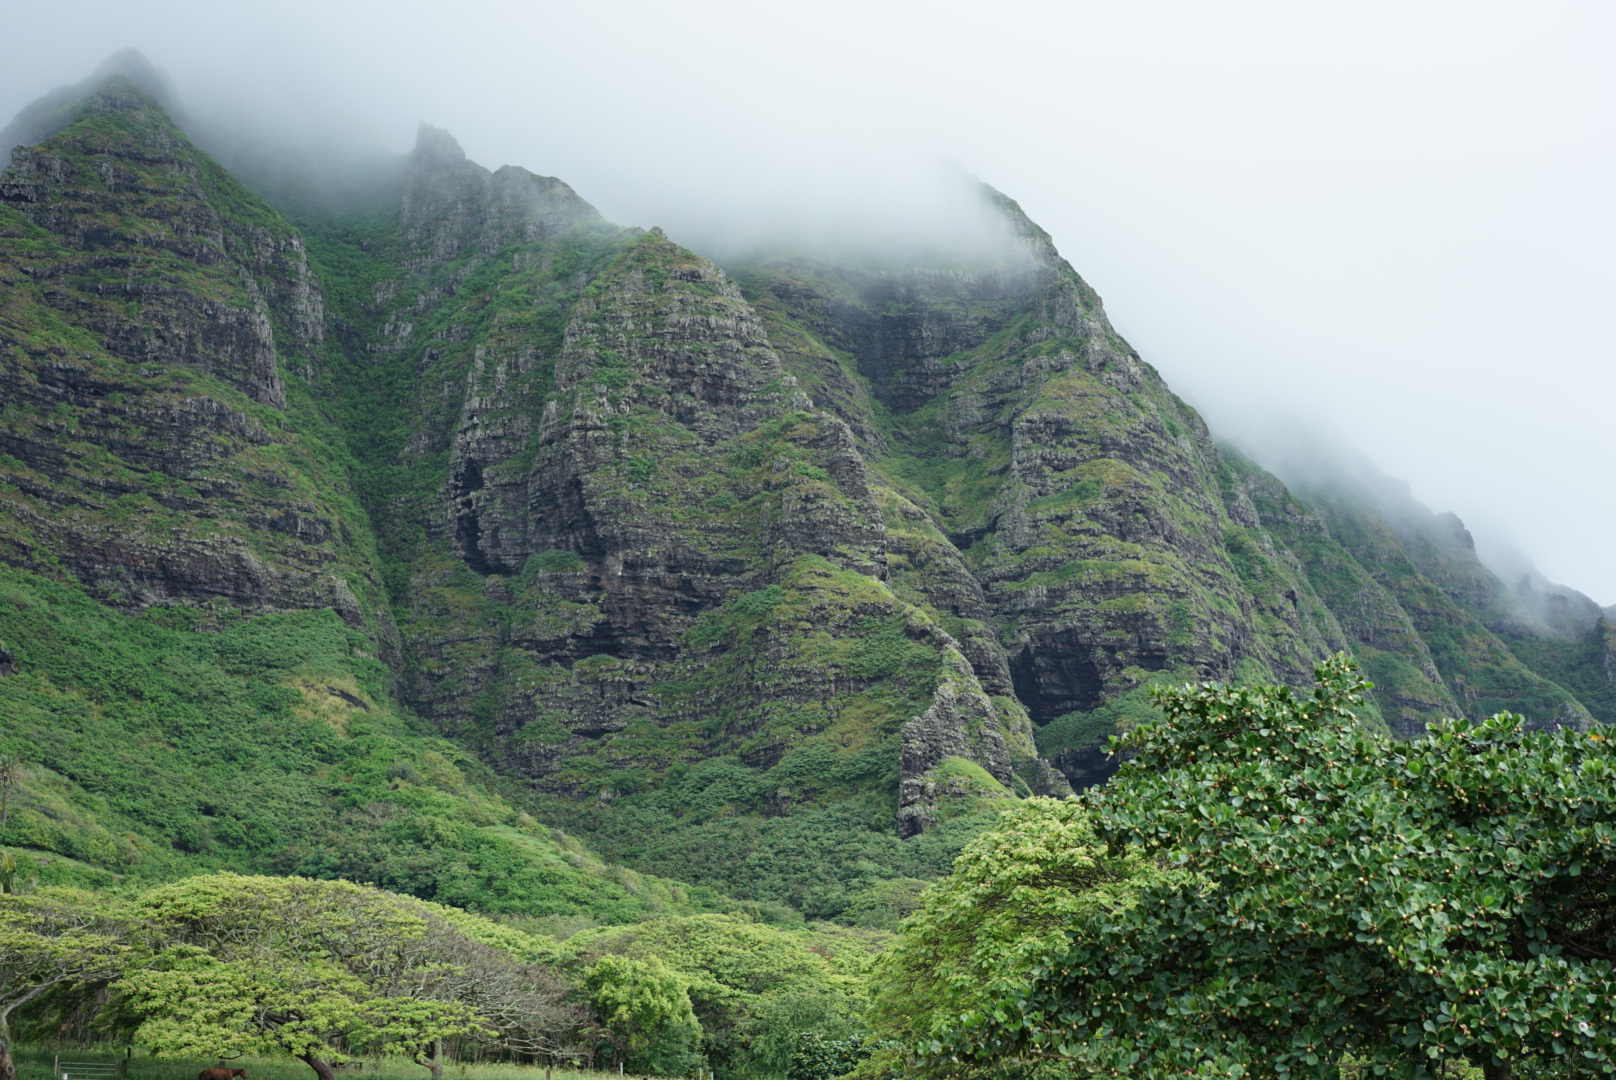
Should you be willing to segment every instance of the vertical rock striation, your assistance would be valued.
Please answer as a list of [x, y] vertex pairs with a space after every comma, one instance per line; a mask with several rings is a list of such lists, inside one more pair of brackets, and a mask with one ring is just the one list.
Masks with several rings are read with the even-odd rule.
[[[920, 770], [888, 795], [906, 836], [938, 817], [935, 790], [911, 782], [959, 757], [992, 777], [950, 803], [951, 813], [1019, 789], [1070, 790], [1037, 756], [1025, 714], [1009, 695], [1007, 668], [983, 686], [956, 640], [888, 584], [889, 536], [858, 433], [834, 413], [815, 409], [777, 353], [762, 319], [722, 270], [655, 231], [613, 229], [562, 184], [508, 168], [492, 174], [469, 162], [447, 134], [424, 126], [407, 174], [389, 275], [365, 310], [343, 313], [358, 332], [350, 362], [406, 389], [393, 415], [410, 431], [386, 464], [436, 478], [378, 509], [399, 560], [414, 704], [443, 728], [540, 792], [607, 803], [658, 787], [669, 770], [730, 755], [765, 777], [795, 753], [824, 746], [848, 761], [884, 745]], [[828, 787], [763, 784], [751, 808], [776, 815], [824, 802]], [[909, 722], [924, 715], [949, 753], [919, 749]], [[959, 566], [957, 581], [979, 599], [974, 579]], [[963, 651], [984, 652], [980, 634]]]

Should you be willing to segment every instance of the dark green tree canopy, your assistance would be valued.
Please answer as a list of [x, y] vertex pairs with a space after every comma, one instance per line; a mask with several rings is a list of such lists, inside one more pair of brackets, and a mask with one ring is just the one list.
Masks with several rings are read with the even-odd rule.
[[1046, 955], [1022, 985], [963, 1015], [957, 1038], [934, 1055], [964, 1063], [1057, 1058], [1102, 1075], [1333, 1076], [1344, 1057], [1367, 1063], [1373, 1074], [1424, 1079], [1443, 1061], [1465, 1058], [1499, 1077], [1520, 1061], [1550, 1060], [1575, 1074], [1611, 1074], [1616, 1050], [1616, 748], [1599, 733], [1525, 731], [1518, 716], [1441, 723], [1422, 739], [1403, 742], [1360, 726], [1352, 712], [1365, 685], [1348, 659], [1335, 658], [1317, 668], [1318, 688], [1305, 696], [1280, 687], [1184, 687], [1157, 695], [1166, 720], [1141, 727], [1113, 748], [1133, 753], [1113, 783], [1087, 797], [1096, 833], [1116, 849], [1166, 852], [1188, 874], [1145, 885], [1133, 903], [1104, 905], [1074, 921], [1069, 947]]

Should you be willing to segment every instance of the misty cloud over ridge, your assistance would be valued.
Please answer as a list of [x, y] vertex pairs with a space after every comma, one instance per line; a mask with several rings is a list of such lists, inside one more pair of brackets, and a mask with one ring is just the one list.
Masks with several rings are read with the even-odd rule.
[[1416, 498], [1409, 482], [1389, 473], [1340, 435], [1281, 421], [1249, 425], [1225, 442], [1269, 470], [1294, 493], [1311, 502], [1341, 500], [1370, 507], [1406, 543], [1417, 543], [1425, 536], [1465, 558], [1464, 551], [1498, 578], [1520, 609], [1521, 620], [1528, 631], [1548, 629], [1580, 637], [1600, 616], [1616, 617], [1616, 605], [1602, 606], [1580, 590], [1550, 580], [1540, 571], [1533, 559], [1498, 530], [1478, 536], [1452, 511], [1436, 511]]
[[1275, 413], [1340, 431], [1428, 505], [1457, 512], [1483, 547], [1504, 534], [1552, 578], [1616, 601], [1616, 562], [1607, 555], [1616, 506], [1607, 493], [1616, 369], [1600, 314], [1616, 278], [1602, 253], [1616, 238], [1608, 192], [1613, 175], [1612, 11], [1595, 3], [1545, 3], [1526, 20], [1515, 5], [1412, 2], [1297, 9], [1280, 3], [1001, 6], [828, 3], [810, 13], [716, 3], [561, 6], [320, 5], [295, 1], [269, 13], [176, 2], [17, 11], [11, 31], [28, 44], [0, 74], [0, 115], [7, 115], [132, 42], [173, 75], [191, 122], [262, 134], [276, 154], [329, 163], [337, 150], [381, 175], [409, 149], [420, 119], [453, 131], [473, 160], [561, 177], [613, 221], [664, 228], [679, 241], [720, 255], [783, 223], [811, 239], [850, 223], [866, 235], [930, 212], [915, 176], [943, 176], [940, 160], [1015, 197], [1102, 295], [1118, 329], [1225, 435]]
[[124, 48], [109, 56], [99, 64], [89, 76], [73, 84], [55, 87], [19, 110], [0, 132], [0, 159], [7, 159], [14, 147], [35, 144], [62, 130], [71, 121], [73, 105], [111, 76], [122, 74], [156, 101], [179, 123], [184, 124], [185, 117], [172, 81], [167, 74], [154, 66], [138, 49]]

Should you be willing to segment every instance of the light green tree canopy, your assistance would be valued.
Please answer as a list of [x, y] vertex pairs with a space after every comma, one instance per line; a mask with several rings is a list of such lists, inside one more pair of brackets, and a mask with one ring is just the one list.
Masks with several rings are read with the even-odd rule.
[[75, 889], [47, 888], [33, 892], [0, 896], [0, 1080], [16, 1080], [16, 1071], [12, 1056], [9, 1020], [14, 1011], [61, 987], [109, 982], [120, 974], [131, 951], [131, 923], [129, 914], [108, 898]]
[[1349, 1054], [1379, 1076], [1424, 1078], [1444, 1061], [1467, 1058], [1498, 1078], [1522, 1061], [1547, 1060], [1572, 1073], [1606, 1076], [1616, 1068], [1616, 754], [1609, 739], [1568, 730], [1526, 732], [1518, 716], [1443, 722], [1422, 739], [1404, 742], [1364, 729], [1351, 712], [1363, 687], [1350, 660], [1338, 658], [1319, 666], [1317, 690], [1305, 696], [1280, 688], [1186, 687], [1159, 695], [1166, 720], [1139, 728], [1125, 740], [1134, 755], [1112, 783], [1087, 797], [1097, 834], [1112, 844], [1168, 853], [1187, 875], [1150, 884], [1134, 903], [1071, 922], [1069, 944], [1033, 960], [1020, 986], [1007, 981], [988, 1006], [966, 1010], [938, 1056], [970, 1061], [1055, 1059], [1074, 1070], [1119, 1076], [1250, 1075], [1331, 1077]]
[[878, 1032], [899, 1047], [878, 1053], [860, 1072], [872, 1076], [888, 1073], [945, 1075], [980, 1072], [984, 1063], [962, 1063], [943, 1051], [953, 1041], [962, 1014], [990, 1009], [1025, 988], [1027, 972], [1046, 957], [1066, 950], [1074, 937], [1102, 916], [1134, 905], [1142, 887], [1189, 881], [1186, 872], [1166, 869], [1134, 849], [1112, 852], [1094, 834], [1086, 807], [1076, 801], [1032, 797], [1003, 812], [995, 826], [963, 849], [950, 874], [923, 893], [921, 910], [905, 922], [898, 938], [877, 963], [872, 1019]]
[[568, 939], [566, 949], [587, 959], [606, 953], [661, 961], [686, 982], [687, 994], [702, 1031], [702, 1051], [710, 1067], [722, 1071], [782, 1075], [788, 1067], [802, 1031], [815, 1031], [837, 1037], [863, 1033], [869, 966], [885, 935], [876, 931], [824, 926], [788, 928], [760, 924], [732, 914], [662, 918], [629, 927], [610, 927], [587, 931]]
[[693, 1062], [702, 1031], [690, 1004], [687, 981], [655, 957], [640, 958], [609, 954], [600, 958], [585, 975], [584, 986], [603, 1026], [608, 1031], [618, 1060], [636, 1065], [640, 1069], [658, 1075], [684, 1075]]
[[146, 1018], [136, 1032], [136, 1041], [164, 1056], [203, 1057], [287, 1053], [308, 1063], [323, 1080], [331, 1080], [331, 1063], [346, 1058], [335, 1043], [377, 1051], [412, 1048], [448, 1035], [467, 1033], [476, 1027], [474, 1012], [460, 1004], [427, 999], [380, 996], [364, 981], [333, 961], [242, 957], [223, 961], [192, 945], [168, 949], [153, 966], [129, 973], [121, 984], [133, 1007]]
[[556, 1006], [567, 988], [556, 979], [547, 987], [513, 972], [517, 962], [492, 947], [472, 940], [426, 906], [378, 889], [343, 882], [214, 874], [160, 887], [143, 896], [135, 908], [167, 945], [153, 963], [129, 972], [118, 985], [143, 1020], [135, 1040], [161, 1054], [209, 1056], [250, 1051], [287, 1053], [305, 1060], [323, 1080], [329, 1080], [332, 1062], [345, 1059], [341, 1047], [414, 1052], [448, 1035], [524, 1031], [534, 1026], [537, 997]]

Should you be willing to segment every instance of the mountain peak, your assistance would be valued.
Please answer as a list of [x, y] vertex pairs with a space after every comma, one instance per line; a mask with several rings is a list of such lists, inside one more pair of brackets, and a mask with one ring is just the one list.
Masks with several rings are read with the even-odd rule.
[[416, 159], [447, 163], [458, 163], [467, 161], [466, 154], [458, 142], [449, 131], [423, 122], [419, 124], [416, 144], [412, 156]]
[[172, 111], [177, 100], [172, 79], [161, 69], [152, 64], [140, 51], [134, 48], [126, 48], [112, 54], [97, 67], [88, 81], [91, 85], [104, 83], [111, 76], [122, 75], [142, 91], [153, 99], [167, 111]]
[[416, 146], [409, 157], [400, 207], [400, 222], [408, 235], [430, 239], [435, 258], [448, 258], [469, 245], [491, 251], [516, 237], [530, 241], [580, 223], [600, 221], [598, 212], [562, 181], [507, 164], [494, 172], [468, 159], [458, 141], [446, 130], [424, 123], [419, 125]]
[[22, 109], [0, 133], [0, 153], [8, 157], [15, 147], [35, 145], [62, 131], [76, 120], [94, 97], [111, 89], [116, 96], [101, 105], [128, 101], [128, 91], [138, 92], [176, 121], [180, 119], [172, 80], [135, 48], [126, 48], [112, 54], [99, 64], [89, 77], [75, 84], [56, 88]]

